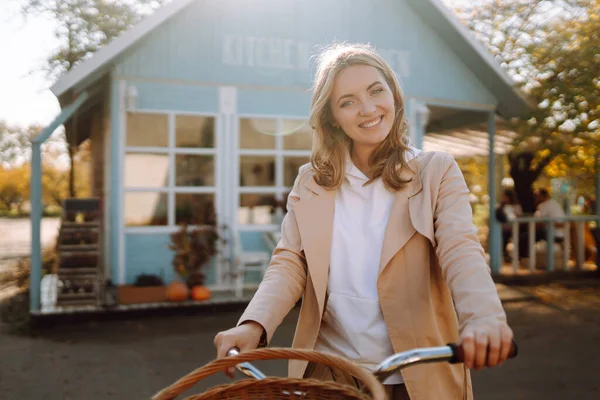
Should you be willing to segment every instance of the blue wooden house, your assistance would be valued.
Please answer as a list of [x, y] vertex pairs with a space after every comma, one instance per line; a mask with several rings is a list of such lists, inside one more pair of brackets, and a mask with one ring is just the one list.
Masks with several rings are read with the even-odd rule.
[[[192, 205], [210, 201], [215, 203], [219, 226], [226, 226], [230, 236], [239, 238], [242, 251], [270, 252], [268, 234], [276, 237], [280, 215], [273, 206], [284, 200], [293, 183], [299, 166], [309, 161], [312, 137], [307, 123], [314, 56], [319, 47], [337, 41], [370, 43], [378, 49], [398, 74], [406, 96], [411, 138], [415, 146], [450, 151], [460, 156], [466, 139], [444, 141], [443, 133], [428, 143], [425, 132], [445, 132], [467, 126], [483, 126], [485, 130], [473, 133], [475, 139], [491, 138], [491, 146], [478, 147], [477, 139], [468, 147], [482, 153], [494, 149], [497, 120], [521, 115], [530, 105], [497, 63], [439, 0], [174, 0], [58, 80], [51, 89], [62, 105], [62, 112], [34, 144], [34, 150], [60, 123], [65, 125], [69, 142], [74, 145], [90, 138], [92, 151], [92, 195], [100, 200], [102, 219], [101, 246], [103, 274], [118, 284], [132, 283], [139, 274], [158, 274], [168, 281], [174, 278], [168, 236], [189, 219]], [[36, 239], [40, 204], [38, 186], [39, 159], [33, 157], [32, 200], [33, 241], [32, 310], [40, 303], [35, 289], [39, 282], [39, 243]], [[216, 292], [230, 290], [232, 283], [226, 272], [230, 249], [224, 249], [223, 254], [209, 267], [207, 284]], [[499, 244], [494, 241], [497, 229], [492, 221], [491, 267], [499, 268]], [[495, 199], [496, 178], [490, 173], [490, 198]], [[255, 287], [259, 279], [246, 279], [247, 288]], [[490, 151], [490, 166], [495, 167], [494, 152]]]

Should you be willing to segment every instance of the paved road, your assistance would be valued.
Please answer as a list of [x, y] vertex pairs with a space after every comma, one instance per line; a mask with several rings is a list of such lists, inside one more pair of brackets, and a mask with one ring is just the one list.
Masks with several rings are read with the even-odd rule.
[[[29, 255], [31, 239], [31, 231], [30, 220], [27, 218], [0, 218], [0, 272], [8, 267], [18, 258]], [[58, 233], [60, 222], [60, 218], [45, 218], [42, 220], [41, 231], [42, 247], [51, 246], [54, 242]]]
[[[212, 340], [216, 332], [234, 326], [240, 312], [151, 318], [57, 326], [41, 333], [38, 337], [16, 336], [0, 332], [0, 399], [46, 399], [51, 400], [86, 399], [103, 400], [148, 398], [154, 393], [190, 371], [208, 362], [215, 356]], [[576, 312], [536, 301], [521, 301], [504, 304], [521, 349], [520, 356], [498, 368], [473, 373], [476, 400], [561, 400], [566, 399], [595, 400], [600, 398], [600, 382], [597, 371], [600, 364], [600, 329], [599, 308], [582, 307]], [[274, 346], [290, 346], [298, 312], [296, 308], [286, 319], [277, 332], [273, 342]], [[286, 366], [284, 362], [256, 364], [269, 375], [286, 375]], [[228, 382], [219, 374], [203, 382], [185, 395], [195, 394], [210, 386]]]

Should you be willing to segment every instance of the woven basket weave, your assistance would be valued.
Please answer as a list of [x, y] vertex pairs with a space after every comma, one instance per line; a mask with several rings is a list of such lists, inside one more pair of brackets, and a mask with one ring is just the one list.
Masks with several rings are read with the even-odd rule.
[[214, 387], [201, 394], [190, 396], [188, 400], [327, 400], [386, 400], [385, 390], [381, 384], [373, 375], [356, 364], [343, 358], [310, 350], [275, 348], [264, 348], [250, 351], [234, 356], [213, 361], [183, 377], [173, 384], [153, 396], [153, 400], [167, 400], [174, 399], [180, 394], [193, 386], [202, 379], [244, 362], [264, 360], [285, 359], [303, 360], [318, 363], [344, 371], [354, 376], [362, 382], [368, 393], [362, 392], [357, 387], [330, 381], [323, 381], [312, 379], [297, 379], [278, 377], [270, 377], [262, 380], [246, 379]]

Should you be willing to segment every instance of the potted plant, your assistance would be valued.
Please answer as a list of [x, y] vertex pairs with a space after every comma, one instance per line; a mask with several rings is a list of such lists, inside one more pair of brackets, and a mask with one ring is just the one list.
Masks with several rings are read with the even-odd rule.
[[[216, 217], [213, 202], [208, 202], [196, 207], [196, 214], [189, 222], [196, 224], [192, 227], [187, 222], [180, 224], [179, 230], [171, 235], [171, 243], [169, 247], [174, 253], [172, 264], [176, 273], [184, 282], [170, 282], [168, 290], [170, 300], [177, 301], [190, 297], [194, 300], [207, 300], [210, 296], [210, 291], [205, 286], [205, 276], [202, 270], [216, 254], [218, 237], [216, 223]], [[189, 292], [185, 297], [183, 283]]]
[[117, 294], [119, 304], [123, 305], [132, 304], [154, 303], [166, 301], [167, 297], [166, 288], [163, 281], [159, 276], [151, 274], [141, 274], [137, 276], [133, 285], [121, 285], [118, 287]]

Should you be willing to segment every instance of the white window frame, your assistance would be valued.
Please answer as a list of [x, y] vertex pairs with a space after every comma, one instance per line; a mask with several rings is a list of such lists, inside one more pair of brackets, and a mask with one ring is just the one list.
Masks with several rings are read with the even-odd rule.
[[[285, 200], [283, 196], [293, 188], [284, 184], [284, 157], [311, 157], [312, 150], [285, 150], [283, 147], [283, 135], [279, 134], [281, 133], [284, 120], [296, 120], [300, 122], [308, 122], [308, 116], [256, 115], [258, 114], [237, 114], [235, 119], [234, 150], [234, 168], [235, 174], [233, 194], [233, 211], [232, 216], [235, 222], [234, 223], [238, 232], [276, 232], [280, 230], [280, 225], [276, 224], [239, 224], [238, 219], [238, 212], [240, 205], [240, 196], [244, 194], [273, 194], [278, 201]], [[240, 165], [240, 156], [275, 156], [275, 186], [260, 186], [244, 187], [239, 185]], [[240, 119], [270, 119], [276, 121], [275, 149], [240, 149]]]
[[[122, 178], [122, 200], [124, 205], [126, 194], [135, 192], [142, 193], [167, 193], [168, 197], [167, 204], [167, 226], [127, 226], [123, 207], [122, 222], [124, 233], [149, 234], [169, 234], [177, 231], [179, 227], [175, 222], [175, 195], [180, 193], [187, 194], [213, 194], [215, 210], [218, 224], [220, 223], [223, 197], [221, 188], [223, 179], [220, 167], [223, 149], [221, 142], [222, 122], [218, 113], [188, 112], [165, 110], [151, 110], [145, 109], [129, 112], [124, 115], [124, 119], [129, 114], [143, 114], [166, 115], [168, 119], [168, 146], [162, 147], [126, 146], [127, 141], [126, 120], [123, 124], [123, 145], [121, 174], [124, 175], [125, 159], [127, 154], [135, 153], [158, 154], [167, 154], [169, 158], [169, 164], [168, 185], [159, 188], [145, 187], [127, 187]], [[204, 186], [175, 186], [175, 175], [175, 157], [180, 154], [203, 155], [210, 155], [214, 156], [215, 180], [215, 185], [210, 187]], [[210, 117], [215, 119], [214, 148], [203, 148], [175, 147], [176, 117], [182, 115], [189, 116]]]

